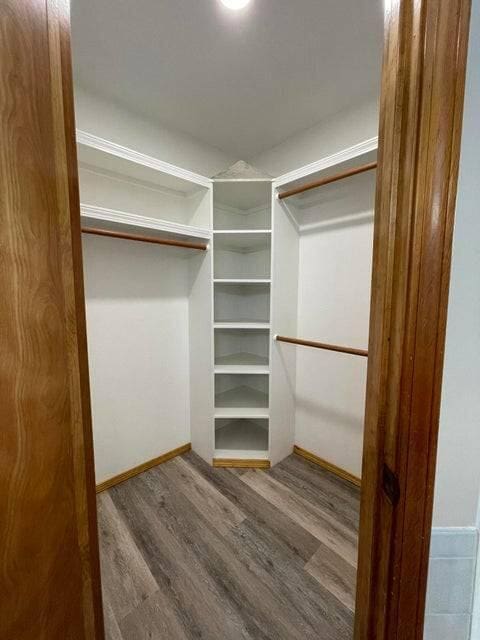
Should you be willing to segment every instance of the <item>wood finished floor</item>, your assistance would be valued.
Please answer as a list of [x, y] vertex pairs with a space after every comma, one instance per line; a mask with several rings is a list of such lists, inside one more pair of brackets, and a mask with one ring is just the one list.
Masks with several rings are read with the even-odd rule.
[[168, 462], [99, 495], [98, 500], [104, 606], [108, 640], [195, 640], [351, 640], [353, 636], [353, 615], [359, 503], [359, 489], [297, 456], [293, 455], [269, 471], [213, 469], [192, 452]]

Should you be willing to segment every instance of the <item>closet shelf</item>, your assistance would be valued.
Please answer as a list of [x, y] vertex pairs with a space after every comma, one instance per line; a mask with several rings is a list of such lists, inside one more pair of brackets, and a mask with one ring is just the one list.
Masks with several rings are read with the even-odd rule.
[[256, 353], [242, 352], [237, 353], [232, 353], [228, 355], [222, 356], [217, 356], [215, 363], [217, 365], [254, 365], [267, 366], [269, 361], [268, 357], [255, 354]]
[[270, 329], [270, 322], [258, 322], [240, 321], [230, 322], [214, 322], [214, 329], [242, 329], [253, 330], [257, 329], [268, 330]]
[[179, 194], [187, 195], [203, 188], [209, 188], [212, 183], [210, 179], [147, 155], [86, 132], [77, 129], [76, 135], [79, 161], [80, 166], [98, 169], [138, 181], [162, 187]]
[[241, 407], [233, 407], [231, 408], [215, 408], [215, 418], [220, 419], [269, 419], [269, 408]]
[[221, 251], [245, 254], [250, 254], [269, 250], [271, 243], [271, 233], [244, 233], [236, 233], [218, 234], [214, 231], [214, 236], [216, 248]]
[[215, 284], [270, 284], [272, 279], [260, 278], [242, 278], [222, 279], [218, 278], [213, 280]]
[[[237, 419], [229, 420], [217, 419], [215, 422], [215, 450], [231, 451], [229, 455], [233, 457], [232, 451], [258, 451], [268, 452], [268, 421], [263, 419], [256, 420], [246, 419]], [[227, 456], [217, 456], [220, 457], [228, 457], [228, 453]]]
[[96, 206], [88, 204], [80, 204], [82, 226], [93, 226], [108, 231], [120, 232], [145, 235], [155, 237], [160, 233], [165, 237], [174, 240], [194, 241], [200, 239], [208, 242], [211, 238], [211, 233], [209, 229], [172, 222], [165, 220], [135, 214]]
[[257, 375], [268, 375], [270, 372], [268, 365], [260, 365], [236, 364], [215, 364], [214, 367], [214, 374]]
[[247, 235], [249, 234], [254, 235], [263, 235], [272, 233], [271, 229], [216, 229], [212, 232], [215, 234], [222, 235], [242, 235], [240, 234]]
[[245, 418], [260, 419], [269, 419], [268, 394], [245, 385], [243, 385], [215, 395], [215, 417], [229, 419]]
[[215, 397], [215, 404], [216, 408], [231, 408], [252, 407], [258, 409], [268, 409], [268, 394], [253, 388], [245, 385], [241, 385], [220, 393], [217, 393]]

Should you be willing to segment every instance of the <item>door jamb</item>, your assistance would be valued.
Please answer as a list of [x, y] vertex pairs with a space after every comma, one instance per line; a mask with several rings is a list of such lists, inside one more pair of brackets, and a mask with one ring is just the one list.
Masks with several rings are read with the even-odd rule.
[[355, 640], [422, 640], [423, 632], [433, 499], [453, 227], [459, 160], [470, 8], [471, 0], [386, 0], [384, 57], [382, 79], [369, 351], [363, 464]]

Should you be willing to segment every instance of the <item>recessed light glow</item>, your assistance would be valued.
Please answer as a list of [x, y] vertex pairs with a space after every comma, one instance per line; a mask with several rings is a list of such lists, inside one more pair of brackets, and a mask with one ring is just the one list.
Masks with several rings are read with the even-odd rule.
[[251, 0], [221, 0], [222, 3], [228, 8], [234, 10], [238, 10], [242, 9], [248, 5], [250, 1]]

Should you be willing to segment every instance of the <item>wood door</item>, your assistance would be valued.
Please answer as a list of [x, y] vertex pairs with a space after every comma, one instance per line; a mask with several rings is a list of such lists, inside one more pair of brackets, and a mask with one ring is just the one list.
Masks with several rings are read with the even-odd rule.
[[67, 0], [0, 0], [0, 362], [0, 595], [0, 638], [7, 640], [59, 640], [102, 639], [103, 633], [93, 463], [79, 221], [79, 205], [70, 56], [69, 4]]

